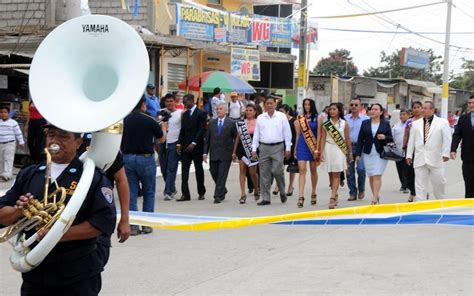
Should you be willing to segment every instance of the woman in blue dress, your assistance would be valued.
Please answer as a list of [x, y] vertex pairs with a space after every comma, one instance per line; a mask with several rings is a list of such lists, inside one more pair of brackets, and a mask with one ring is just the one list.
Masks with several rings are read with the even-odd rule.
[[[303, 99], [303, 114], [298, 116], [295, 122], [296, 139], [295, 156], [298, 162], [299, 178], [299, 192], [298, 207], [303, 207], [304, 201], [304, 191], [307, 169], [307, 163], [309, 162], [311, 177], [311, 204], [315, 206], [317, 201], [316, 188], [318, 179], [317, 168], [320, 156], [318, 144], [318, 136], [317, 132], [318, 128], [318, 116], [314, 100], [308, 99]], [[311, 149], [308, 145], [305, 138], [300, 121], [303, 121], [309, 128], [306, 135], [310, 137], [313, 143]]]
[[361, 156], [365, 167], [367, 176], [369, 176], [369, 181], [372, 193], [372, 205], [378, 204], [380, 199], [380, 193], [382, 177], [387, 165], [387, 160], [381, 158], [381, 154], [383, 151], [383, 147], [389, 142], [393, 142], [393, 139], [390, 124], [388, 121], [383, 118], [384, 110], [380, 104], [376, 103], [371, 106], [371, 119], [368, 119], [362, 122], [358, 138], [356, 157], [356, 161], [360, 160]]

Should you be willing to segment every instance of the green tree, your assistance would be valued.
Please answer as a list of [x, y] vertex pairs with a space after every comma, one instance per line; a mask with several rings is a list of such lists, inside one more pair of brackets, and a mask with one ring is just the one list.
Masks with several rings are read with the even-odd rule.
[[455, 75], [451, 75], [449, 85], [452, 88], [461, 89], [469, 91], [474, 91], [474, 60], [471, 60], [463, 59], [463, 66], [462, 64], [463, 73]]
[[323, 58], [319, 61], [311, 73], [322, 75], [328, 75], [335, 74], [339, 76], [356, 76], [358, 72], [358, 69], [352, 61], [352, 57], [350, 57], [350, 51], [345, 49], [337, 49], [333, 52], [329, 52], [329, 57]]
[[381, 52], [379, 66], [375, 67], [371, 67], [367, 70], [365, 70], [363, 75], [367, 77], [398, 78], [405, 78], [410, 79], [430, 81], [441, 84], [442, 80], [441, 65], [441, 56], [436, 56], [432, 49], [427, 50], [421, 49], [416, 49], [416, 50], [429, 53], [429, 65], [427, 69], [416, 69], [400, 65], [401, 50], [398, 50], [389, 55], [384, 51]]

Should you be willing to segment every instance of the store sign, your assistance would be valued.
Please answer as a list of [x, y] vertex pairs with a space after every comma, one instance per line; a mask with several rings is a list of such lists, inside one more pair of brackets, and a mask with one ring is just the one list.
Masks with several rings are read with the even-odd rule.
[[8, 89], [8, 76], [6, 75], [0, 75], [0, 89]]
[[235, 44], [249, 44], [273, 47], [291, 48], [292, 44], [291, 40], [292, 32], [292, 20], [290, 19], [257, 15], [244, 15], [222, 11], [210, 8], [198, 7], [187, 4], [178, 3], [176, 6], [176, 15], [177, 35], [185, 37], [186, 39], [213, 42], [223, 42]]
[[402, 51], [400, 57], [400, 65], [412, 68], [421, 69], [427, 69], [429, 65], [430, 60], [429, 59], [429, 54], [428, 52], [416, 50], [412, 48], [402, 48]]
[[231, 74], [243, 80], [248, 81], [260, 81], [260, 66], [259, 51], [255, 50], [239, 48], [231, 48]]

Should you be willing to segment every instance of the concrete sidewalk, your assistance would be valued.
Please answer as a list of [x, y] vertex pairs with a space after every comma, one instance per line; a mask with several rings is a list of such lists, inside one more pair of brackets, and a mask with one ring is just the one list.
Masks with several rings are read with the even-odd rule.
[[[474, 295], [474, 229], [469, 227], [432, 225], [364, 226], [307, 226], [261, 225], [246, 228], [203, 232], [188, 232], [157, 230], [152, 234], [132, 237], [124, 244], [119, 244], [114, 241], [110, 260], [103, 275], [103, 287], [101, 295]], [[297, 188], [286, 204], [281, 204], [278, 197], [273, 198], [271, 206], [257, 207], [251, 195], [245, 205], [239, 205], [238, 167], [233, 164], [228, 183], [229, 195], [222, 204], [212, 204], [213, 183], [207, 171], [206, 178], [207, 193], [205, 201], [197, 201], [197, 193], [191, 202], [162, 201], [163, 180], [158, 177], [156, 210], [160, 212], [218, 216], [247, 217], [326, 209], [329, 201], [328, 176], [321, 167], [318, 187], [318, 206], [309, 206], [309, 197], [303, 210], [296, 207]], [[18, 295], [21, 282], [21, 276], [11, 269], [8, 262], [10, 247], [6, 244], [0, 244], [0, 295]], [[390, 163], [383, 178], [382, 203], [405, 202], [409, 195], [398, 192], [400, 186], [394, 164]], [[465, 192], [459, 161], [447, 163], [448, 195], [453, 198], [461, 198]], [[340, 192], [340, 207], [370, 204], [370, 191], [367, 180], [367, 196], [363, 201], [347, 202], [348, 192], [346, 185]], [[191, 192], [196, 192], [195, 178], [191, 175], [190, 182]], [[309, 196], [308, 184], [305, 196]], [[0, 189], [6, 189], [6, 183]]]

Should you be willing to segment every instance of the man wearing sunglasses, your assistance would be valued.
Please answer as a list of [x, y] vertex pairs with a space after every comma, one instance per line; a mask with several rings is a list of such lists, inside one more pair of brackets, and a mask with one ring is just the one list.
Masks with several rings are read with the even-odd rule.
[[[347, 176], [347, 180], [350, 192], [348, 201], [354, 201], [358, 199], [356, 198], [363, 199], [365, 196], [365, 184], [366, 176], [365, 167], [362, 159], [351, 162], [349, 168]], [[353, 99], [352, 98], [350, 106], [351, 108], [351, 113], [345, 116], [350, 129], [350, 137], [352, 144], [352, 150], [354, 153], [357, 149], [359, 132], [360, 132], [362, 122], [370, 118], [365, 115], [361, 114], [362, 104], [361, 99], [357, 97]], [[356, 171], [357, 173], [357, 183], [356, 180]], [[353, 155], [353, 159], [355, 159], [355, 155]]]

